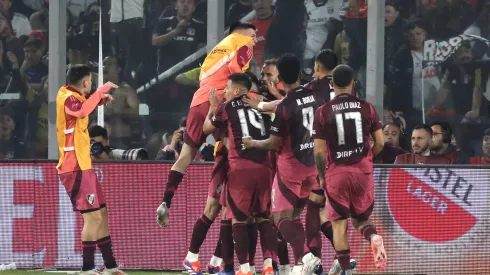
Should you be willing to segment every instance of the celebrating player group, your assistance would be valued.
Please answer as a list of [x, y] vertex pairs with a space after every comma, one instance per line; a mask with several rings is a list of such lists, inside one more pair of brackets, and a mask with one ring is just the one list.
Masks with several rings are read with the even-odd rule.
[[[238, 23], [231, 27], [230, 34], [211, 51], [201, 66], [200, 87], [194, 95], [188, 117], [184, 139], [185, 143], [177, 160], [168, 175], [163, 201], [157, 210], [157, 221], [162, 226], [168, 226], [172, 198], [187, 169], [207, 136], [213, 134], [216, 140], [215, 160], [205, 210], [195, 224], [189, 249], [182, 265], [192, 274], [252, 275], [255, 271], [255, 249], [259, 239], [264, 257], [262, 274], [299, 275], [322, 274], [320, 231], [328, 238], [337, 253], [329, 274], [351, 274], [356, 265], [355, 260], [351, 259], [347, 234], [347, 219], [371, 244], [376, 268], [385, 268], [387, 258], [382, 237], [378, 235], [374, 224], [369, 220], [374, 204], [373, 156], [383, 149], [383, 136], [378, 116], [371, 104], [356, 97], [354, 90], [354, 71], [347, 65], [337, 65], [336, 55], [327, 49], [316, 56], [314, 80], [301, 87], [301, 61], [293, 55], [285, 55], [276, 60], [265, 61], [263, 77], [269, 87], [284, 90], [285, 94], [263, 95], [256, 77], [246, 72], [252, 59], [256, 28], [252, 24]], [[221, 210], [220, 237], [213, 256], [207, 267], [201, 267], [198, 254], [207, 232]], [[294, 256], [293, 268], [290, 267], [287, 244], [291, 246]], [[234, 263], [235, 253], [241, 266], [235, 274]], [[299, 219], [306, 205], [305, 226]], [[370, 146], [370, 137], [374, 140], [374, 145]]]

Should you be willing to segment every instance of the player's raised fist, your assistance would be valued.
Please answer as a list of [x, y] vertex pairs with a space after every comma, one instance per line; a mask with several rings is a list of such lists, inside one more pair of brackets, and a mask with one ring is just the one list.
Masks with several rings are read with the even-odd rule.
[[111, 102], [115, 99], [109, 94], [104, 94], [103, 97], [103, 99], [107, 100], [105, 101], [107, 102]]
[[107, 85], [111, 87], [112, 88], [113, 88], [117, 89], [118, 87], [119, 86], [115, 84], [109, 81], [107, 82], [103, 85]]

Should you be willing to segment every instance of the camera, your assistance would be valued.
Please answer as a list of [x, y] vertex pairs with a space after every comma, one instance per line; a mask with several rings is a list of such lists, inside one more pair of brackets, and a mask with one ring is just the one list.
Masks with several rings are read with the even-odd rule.
[[90, 154], [96, 156], [98, 156], [105, 152], [109, 154], [112, 149], [108, 146], [104, 146], [101, 142], [93, 142], [92, 140], [90, 148]]
[[148, 160], [148, 155], [147, 151], [143, 148], [139, 148], [137, 149], [124, 150], [118, 149], [112, 149], [109, 154], [110, 159], [113, 160]]

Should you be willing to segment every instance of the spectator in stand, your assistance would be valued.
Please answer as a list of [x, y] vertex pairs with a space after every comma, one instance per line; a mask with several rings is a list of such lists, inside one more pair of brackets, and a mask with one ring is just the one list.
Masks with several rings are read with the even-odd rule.
[[415, 125], [419, 124], [423, 117], [422, 92], [422, 81], [424, 81], [424, 104], [426, 108], [431, 105], [430, 100], [435, 94], [440, 87], [440, 81], [437, 75], [436, 68], [432, 66], [423, 68], [423, 57], [424, 41], [426, 37], [426, 32], [421, 19], [414, 19], [407, 24], [407, 27], [409, 40], [407, 44], [401, 46], [395, 56], [393, 69], [386, 75], [385, 83], [387, 84], [387, 92], [384, 98], [385, 106], [392, 111], [403, 113], [407, 123], [407, 131], [410, 132]]
[[404, 24], [402, 19], [400, 15], [400, 7], [398, 1], [394, 0], [388, 0], [385, 4], [385, 33], [384, 42], [385, 48], [384, 52], [385, 74], [385, 84], [389, 77], [388, 72], [393, 70], [394, 64], [394, 58], [396, 57], [396, 53], [402, 45], [406, 45], [405, 33]]
[[[35, 12], [30, 16], [29, 21], [32, 28], [32, 30], [37, 30], [46, 31], [46, 33], [49, 29], [49, 0], [44, 0], [44, 3], [43, 8]], [[67, 28], [71, 25], [73, 20], [72, 15], [68, 9], [67, 10]]]
[[0, 109], [0, 160], [11, 159], [19, 159], [26, 158], [26, 152], [24, 143], [18, 138], [14, 136], [14, 132], [15, 128], [14, 115], [12, 111], [7, 109]]
[[490, 165], [490, 128], [485, 130], [483, 137], [482, 147], [483, 151], [483, 156], [479, 157], [474, 157], [470, 158], [470, 164], [475, 164]]
[[20, 70], [21, 75], [29, 88], [37, 92], [41, 92], [42, 88], [42, 78], [48, 75], [48, 68], [47, 64], [43, 60], [43, 45], [41, 40], [36, 38], [29, 38], [24, 45], [25, 58]]
[[270, 25], [273, 13], [272, 0], [252, 0], [252, 7], [256, 14], [255, 18], [250, 21], [250, 23], [257, 27], [256, 36], [257, 41], [253, 49], [253, 58], [255, 62], [256, 67], [260, 69], [263, 64], [263, 57], [266, 38], [267, 31]]
[[448, 123], [444, 122], [436, 122], [431, 125], [432, 132], [433, 130], [431, 149], [431, 155], [443, 156], [449, 159], [451, 164], [468, 164], [468, 157], [459, 149], [455, 146], [451, 144], [452, 135], [452, 128]]
[[340, 16], [343, 16], [344, 29], [350, 39], [349, 48], [349, 60], [348, 65], [352, 67], [356, 71], [357, 71], [366, 64], [367, 48], [367, 0], [346, 0]]
[[237, 21], [241, 21], [242, 18], [248, 14], [253, 10], [252, 4], [253, 0], [236, 0], [235, 4], [231, 5], [227, 13], [226, 24], [226, 26], [229, 26]]
[[142, 59], [143, 52], [142, 42], [147, 40], [142, 38], [143, 28], [143, 9], [144, 0], [121, 0], [117, 1], [111, 1], [110, 18], [112, 41], [112, 54], [121, 60], [125, 60], [123, 75], [125, 79], [132, 81], [136, 75], [136, 70]]
[[304, 72], [308, 75], [312, 76], [315, 57], [321, 49], [333, 49], [334, 47], [335, 38], [342, 29], [342, 24], [340, 16], [343, 0], [331, 0], [327, 1], [323, 0], [306, 0], [305, 4], [308, 14], [308, 21], [306, 31], [306, 45], [304, 55]]
[[264, 49], [264, 60], [276, 58], [284, 54], [289, 53], [294, 55], [301, 59], [303, 58], [306, 41], [306, 28], [308, 21], [308, 15], [303, 0], [291, 0], [287, 1], [278, 1], [276, 5], [276, 9], [271, 21], [266, 37], [267, 37]]
[[337, 36], [335, 39], [335, 43], [334, 50], [335, 54], [338, 56], [339, 60], [339, 64], [348, 64], [349, 56], [349, 49], [350, 39], [347, 34], [344, 28]]
[[152, 40], [152, 45], [158, 48], [158, 62], [157, 69], [158, 73], [162, 73], [171, 67], [195, 52], [200, 48], [205, 46], [207, 37], [205, 24], [194, 19], [193, 16], [195, 7], [194, 0], [177, 0], [176, 5], [177, 16], [168, 17], [160, 19], [153, 33]]
[[[174, 131], [173, 135], [169, 144], [165, 146], [157, 156], [157, 160], [177, 160], [179, 156], [180, 151], [182, 148], [184, 142], [183, 140], [183, 136], [186, 130], [186, 125], [187, 117], [183, 117], [179, 122], [179, 128]], [[193, 161], [212, 161], [212, 156], [214, 148], [213, 146], [208, 144], [204, 144], [195, 157]]]
[[48, 115], [48, 76], [44, 76], [41, 82], [42, 87], [41, 92], [37, 92], [30, 88], [25, 96], [29, 105], [29, 108], [27, 116], [27, 137], [26, 144], [29, 149], [28, 154], [30, 158], [40, 159], [44, 159], [48, 157], [48, 140], [49, 136]]
[[397, 123], [388, 123], [383, 126], [384, 142], [385, 144], [381, 152], [373, 158], [374, 163], [390, 164], [394, 163], [397, 156], [401, 155], [407, 152], [400, 146], [403, 133], [402, 134], [401, 126]]
[[[12, 30], [12, 27], [9, 22], [4, 16], [0, 14], [0, 39], [2, 43], [2, 47], [3, 51], [1, 55], [8, 58], [12, 64], [11, 57], [12, 53], [16, 57], [18, 61], [22, 63], [24, 59], [23, 43], [15, 36]], [[12, 67], [8, 63], [4, 63], [3, 69], [9, 70]], [[4, 62], [7, 59], [3, 59]]]
[[139, 114], [139, 102], [136, 91], [134, 89], [121, 79], [122, 71], [122, 63], [115, 57], [106, 57], [103, 64], [104, 82], [109, 81], [119, 86], [115, 90], [114, 88], [111, 94], [115, 101], [105, 104], [104, 111], [105, 109], [104, 115], [112, 131], [111, 143], [115, 148], [122, 149], [127, 149], [132, 148], [131, 141], [133, 136], [140, 136], [138, 132]]
[[4, 17], [8, 19], [12, 27], [15, 37], [19, 37], [23, 35], [29, 35], [32, 31], [29, 20], [25, 15], [15, 12], [11, 11], [12, 0], [0, 0], [0, 12]]

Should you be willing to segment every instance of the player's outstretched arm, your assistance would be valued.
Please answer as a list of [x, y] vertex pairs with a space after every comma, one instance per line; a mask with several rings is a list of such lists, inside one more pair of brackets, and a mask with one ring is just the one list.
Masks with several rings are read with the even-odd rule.
[[383, 134], [382, 129], [379, 129], [372, 133], [371, 134], [371, 135], [373, 139], [374, 145], [373, 143], [372, 150], [373, 156], [375, 156], [379, 154], [383, 148], [384, 146], [384, 138]]
[[267, 151], [275, 151], [279, 150], [282, 146], [283, 138], [279, 136], [274, 135], [270, 135], [270, 137], [266, 140], [254, 140], [250, 137], [245, 137], [242, 139], [243, 145], [244, 143], [245, 148], [249, 149], [254, 148]]
[[100, 87], [83, 103], [76, 100], [76, 102], [72, 102], [71, 107], [65, 106], [65, 110], [66, 114], [79, 118], [83, 118], [86, 117], [92, 113], [102, 100], [112, 101], [113, 100], [112, 96], [106, 93], [112, 88], [118, 88], [118, 86], [108, 81], [107, 83]]
[[272, 112], [274, 109], [282, 100], [277, 100], [269, 102], [264, 102], [257, 99], [255, 99], [247, 97], [243, 97], [242, 101], [246, 104], [245, 105], [263, 112]]

